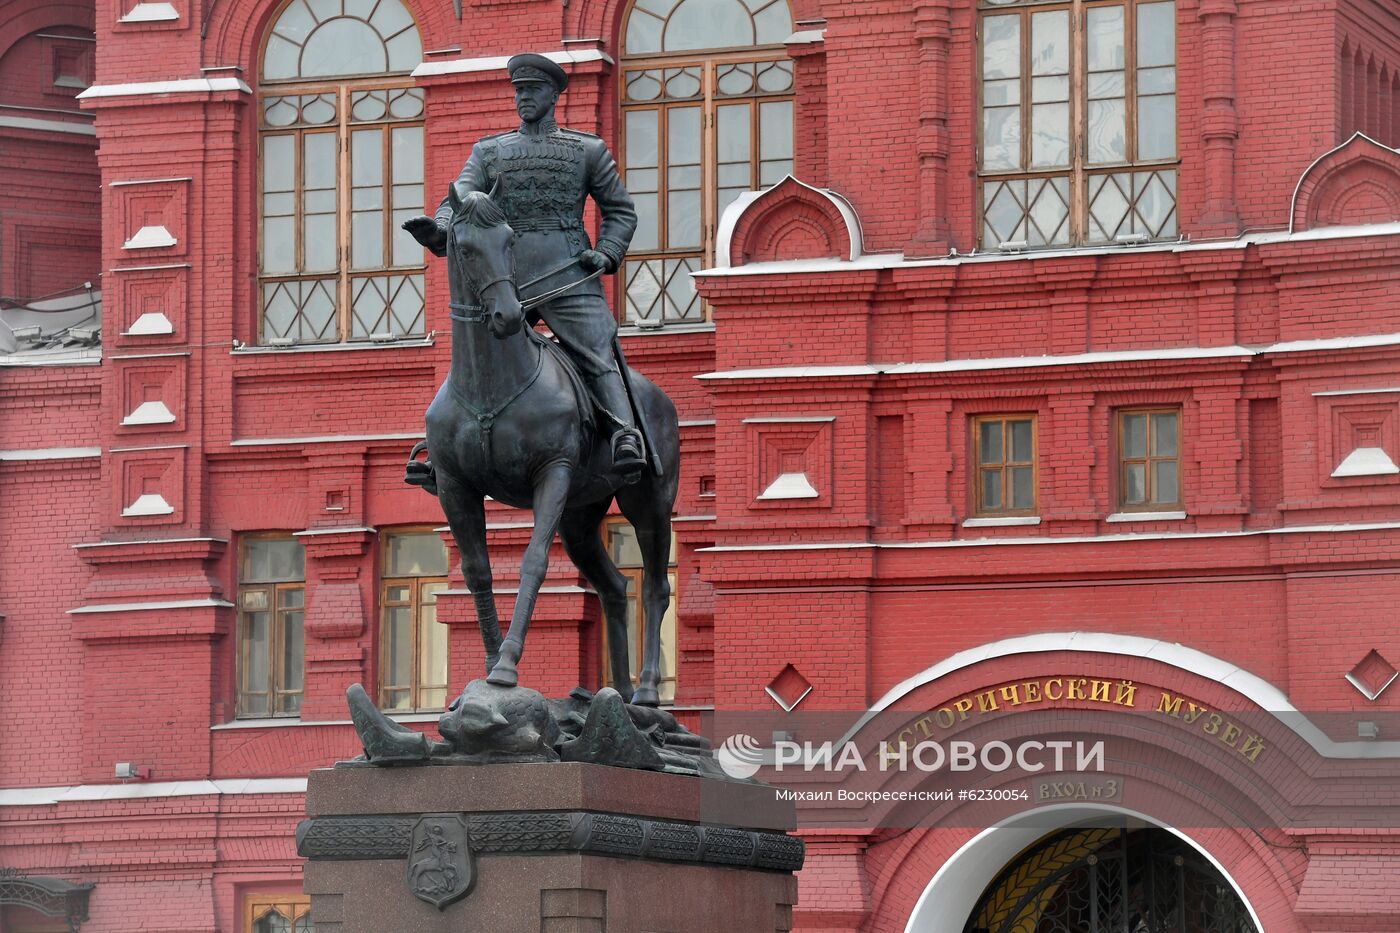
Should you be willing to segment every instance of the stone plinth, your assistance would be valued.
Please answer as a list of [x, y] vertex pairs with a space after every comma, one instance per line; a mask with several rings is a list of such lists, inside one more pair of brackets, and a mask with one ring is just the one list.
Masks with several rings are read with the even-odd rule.
[[298, 849], [307, 860], [304, 879], [318, 933], [688, 933], [789, 931], [803, 853], [802, 841], [784, 832], [794, 826], [794, 805], [776, 800], [772, 788], [702, 778], [571, 763], [328, 769], [312, 772], [307, 793], [308, 818], [298, 829]]

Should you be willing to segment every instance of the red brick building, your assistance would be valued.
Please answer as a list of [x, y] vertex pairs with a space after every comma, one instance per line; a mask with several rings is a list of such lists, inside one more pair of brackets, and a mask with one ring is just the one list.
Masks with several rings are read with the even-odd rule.
[[[446, 696], [480, 669], [474, 617], [434, 499], [402, 483], [403, 463], [449, 362], [445, 270], [395, 230], [443, 192], [478, 137], [514, 126], [504, 56], [525, 49], [549, 54], [571, 73], [559, 122], [602, 135], [617, 155], [644, 219], [613, 293], [628, 359], [668, 389], [681, 411], [685, 471], [676, 515], [675, 610], [664, 635], [673, 708], [698, 724], [709, 710], [936, 710], [1113, 703], [1130, 680], [1138, 709], [1227, 711], [1285, 722], [1294, 741], [1267, 757], [1222, 719], [1112, 767], [1140, 797], [1025, 809], [984, 833], [963, 813], [933, 829], [803, 830], [809, 845], [793, 930], [1129, 929], [1148, 865], [1163, 861], [1179, 893], [1143, 929], [1362, 931], [1400, 928], [1400, 828], [1392, 818], [1400, 626], [1400, 80], [1400, 16], [1389, 0], [791, 0], [193, 0], [51, 3], [11, 0], [0, 7], [0, 716], [0, 929], [126, 931], [310, 930], [293, 839], [308, 770], [355, 753], [343, 689], [359, 680], [407, 722], [430, 724]], [[561, 553], [539, 603], [522, 677], [547, 692], [602, 682], [599, 609]], [[498, 593], [517, 571], [529, 515], [490, 512]], [[1104, 914], [1072, 902], [1111, 866], [1127, 873]], [[1197, 782], [1201, 754], [1225, 744], [1228, 761]], [[627, 562], [627, 529], [609, 525], [610, 546]], [[1335, 716], [1325, 733], [1291, 714]], [[1132, 820], [1114, 836], [1100, 818]]]

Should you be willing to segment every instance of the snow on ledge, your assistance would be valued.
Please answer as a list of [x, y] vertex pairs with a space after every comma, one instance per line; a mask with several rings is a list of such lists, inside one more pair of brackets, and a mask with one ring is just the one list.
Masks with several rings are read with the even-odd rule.
[[122, 510], [122, 517], [142, 517], [168, 515], [174, 513], [174, 508], [158, 493], [142, 494], [131, 504]]
[[280, 793], [306, 793], [306, 778], [247, 778], [185, 781], [142, 782], [0, 789], [0, 806], [39, 806], [70, 802], [214, 795], [234, 795]]
[[96, 458], [101, 456], [101, 447], [81, 447], [79, 448], [55, 448], [33, 449], [0, 450], [0, 461], [17, 461], [21, 462], [55, 460]]
[[123, 333], [123, 336], [146, 336], [169, 335], [174, 333], [173, 322], [162, 312], [157, 311], [142, 313], [132, 324], [129, 330]]
[[163, 401], [155, 400], [145, 402], [138, 406], [122, 419], [121, 425], [126, 426], [164, 424], [172, 423], [177, 419]]
[[178, 242], [164, 225], [148, 225], [142, 227], [129, 239], [125, 241], [122, 248], [127, 250], [161, 248], [175, 246]]
[[793, 499], [805, 499], [818, 498], [819, 494], [804, 472], [791, 472], [781, 474], [756, 498], [761, 501]]
[[700, 380], [725, 379], [834, 378], [848, 376], [906, 375], [1132, 362], [1187, 361], [1321, 351], [1377, 348], [1400, 345], [1400, 333], [1288, 341], [1265, 346], [1179, 347], [1153, 348], [1116, 351], [1094, 351], [1078, 354], [1031, 357], [967, 358], [928, 362], [801, 366], [718, 371], [695, 376]]
[[1354, 450], [1343, 460], [1331, 474], [1332, 478], [1393, 475], [1400, 473], [1400, 469], [1382, 447], [1362, 447]]
[[1041, 525], [1041, 518], [1037, 516], [1000, 516], [998, 517], [991, 517], [969, 518], [962, 522], [962, 527], [972, 528], [987, 527], [1036, 526]]
[[[157, 610], [195, 608], [233, 608], [233, 603], [223, 600], [207, 598], [197, 599], [123, 603], [94, 604], [67, 610], [66, 614], [74, 615], [93, 614], [103, 614], [123, 612], [141, 612]], [[217, 539], [165, 539], [174, 541], [189, 540], [219, 540]], [[112, 544], [129, 544], [134, 542], [112, 542]], [[77, 546], [104, 546], [103, 544]]]
[[134, 7], [120, 18], [118, 22], [127, 23], [160, 22], [178, 21], [180, 17], [174, 6], [168, 2], [138, 2]]

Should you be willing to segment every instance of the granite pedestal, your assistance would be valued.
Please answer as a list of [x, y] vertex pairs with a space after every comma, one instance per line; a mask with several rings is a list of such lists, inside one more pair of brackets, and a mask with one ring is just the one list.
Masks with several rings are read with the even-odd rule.
[[[307, 860], [304, 879], [318, 933], [771, 933], [789, 930], [804, 846], [787, 832], [796, 821], [793, 804], [776, 800], [773, 788], [694, 777], [573, 763], [325, 769], [311, 773], [305, 821], [297, 829], [298, 850]], [[458, 898], [439, 907], [431, 901], [454, 896]]]

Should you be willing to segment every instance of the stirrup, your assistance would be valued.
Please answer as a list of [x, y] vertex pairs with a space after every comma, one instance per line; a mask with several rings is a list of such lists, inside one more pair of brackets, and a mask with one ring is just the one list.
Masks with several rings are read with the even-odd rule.
[[433, 495], [437, 495], [436, 476], [435, 469], [430, 459], [426, 457], [422, 460], [417, 459], [419, 453], [427, 450], [426, 441], [420, 441], [413, 449], [406, 467], [404, 481], [408, 484], [418, 486]]

